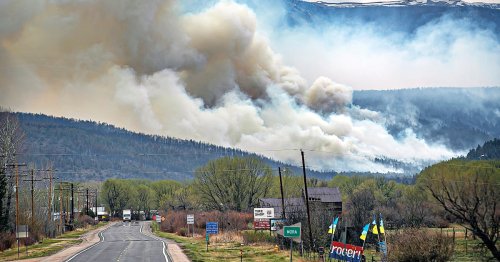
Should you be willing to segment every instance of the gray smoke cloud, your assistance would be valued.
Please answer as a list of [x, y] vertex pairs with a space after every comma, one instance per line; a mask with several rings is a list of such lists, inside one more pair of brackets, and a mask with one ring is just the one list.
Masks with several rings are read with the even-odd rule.
[[396, 139], [387, 132], [378, 113], [351, 106], [352, 88], [320, 76], [313, 81], [305, 79], [297, 69], [286, 65], [282, 56], [273, 50], [268, 33], [259, 31], [259, 23], [254, 12], [247, 6], [230, 1], [221, 1], [200, 10], [185, 12], [174, 0], [70, 1], [40, 1], [34, 4], [29, 0], [5, 0], [0, 3], [0, 104], [15, 110], [102, 121], [137, 131], [203, 141], [219, 145], [239, 148], [296, 164], [301, 161], [296, 149], [310, 150], [308, 164], [311, 168], [327, 170], [395, 171], [373, 162], [374, 157], [383, 156], [409, 161], [437, 160], [454, 156], [455, 153], [440, 145], [430, 145], [409, 130], [404, 138]]

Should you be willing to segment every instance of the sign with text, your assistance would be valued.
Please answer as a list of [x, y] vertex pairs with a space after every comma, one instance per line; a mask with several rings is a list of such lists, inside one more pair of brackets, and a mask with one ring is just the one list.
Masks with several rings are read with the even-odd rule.
[[332, 247], [329, 258], [332, 258], [344, 261], [355, 262], [361, 262], [363, 252], [363, 248], [359, 246], [356, 246], [335, 241], [332, 242]]
[[254, 208], [254, 219], [269, 219], [274, 218], [274, 208]]
[[301, 234], [301, 227], [297, 226], [284, 226], [283, 233], [284, 231], [284, 237], [293, 238], [300, 238]]
[[187, 222], [188, 226], [190, 224], [194, 224], [194, 215], [189, 215], [188, 213], [187, 218]]
[[258, 221], [254, 221], [253, 224], [255, 230], [269, 230], [270, 228], [270, 221], [268, 220], [262, 220]]
[[155, 218], [157, 223], [161, 223], [162, 219], [163, 218], [159, 215], [155, 215], [157, 216]]
[[206, 225], [206, 234], [218, 234], [218, 222], [207, 222]]

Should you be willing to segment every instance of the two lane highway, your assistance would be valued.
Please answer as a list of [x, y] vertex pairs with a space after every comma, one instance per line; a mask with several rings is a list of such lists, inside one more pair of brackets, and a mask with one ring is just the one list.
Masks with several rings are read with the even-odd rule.
[[166, 253], [166, 246], [163, 241], [157, 239], [143, 234], [143, 229], [150, 224], [143, 222], [125, 222], [114, 225], [100, 234], [101, 241], [95, 245], [78, 253], [66, 261], [75, 262], [83, 262], [118, 261], [122, 262], [133, 261], [165, 261], [169, 262]]

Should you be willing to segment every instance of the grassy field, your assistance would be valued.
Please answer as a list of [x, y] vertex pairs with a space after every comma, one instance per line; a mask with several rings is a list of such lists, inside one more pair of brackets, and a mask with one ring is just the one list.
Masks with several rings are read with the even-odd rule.
[[[100, 227], [106, 225], [106, 222], [102, 222], [95, 226], [90, 226], [84, 229], [79, 229], [65, 233], [55, 238], [48, 238], [44, 239], [38, 243], [28, 246], [28, 254], [26, 254], [26, 247], [22, 246], [20, 247], [20, 251], [19, 258], [22, 259], [42, 257], [48, 256], [56, 253], [63, 249], [73, 245], [81, 243], [80, 236], [90, 231]], [[17, 247], [16, 247], [0, 252], [0, 261], [11, 261], [17, 259]]]
[[[171, 233], [159, 232], [157, 223], [153, 222], [152, 224], [154, 233], [158, 236], [176, 241], [182, 248], [187, 256], [193, 261], [240, 261], [241, 257], [245, 261], [290, 261], [290, 255], [289, 250], [276, 250], [275, 245], [268, 243], [262, 243], [247, 245], [242, 244], [241, 238], [228, 234], [223, 234], [217, 237], [212, 236], [210, 239], [210, 244], [207, 251], [206, 241], [204, 236], [199, 236], [194, 238], [190, 237], [183, 237]], [[311, 261], [311, 260], [300, 257], [298, 252], [294, 250], [293, 257], [293, 261]]]
[[469, 230], [467, 233], [467, 238], [465, 238], [465, 230], [462, 226], [458, 225], [453, 225], [449, 228], [437, 229], [432, 229], [443, 234], [446, 234], [448, 237], [453, 238], [453, 234], [455, 234], [454, 254], [452, 260], [457, 262], [480, 261], [486, 260], [490, 254], [488, 250], [481, 245], [482, 242], [478, 239], [473, 239]]

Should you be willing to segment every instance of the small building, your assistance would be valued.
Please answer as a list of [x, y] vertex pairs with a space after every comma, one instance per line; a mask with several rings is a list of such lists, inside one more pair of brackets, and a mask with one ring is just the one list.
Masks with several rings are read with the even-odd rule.
[[[323, 210], [334, 214], [338, 214], [342, 213], [342, 197], [340, 191], [337, 187], [333, 188], [325, 187], [317, 187], [315, 188], [308, 188], [309, 205], [311, 209]], [[296, 198], [288, 198], [284, 199], [286, 216], [294, 216], [300, 213], [306, 213], [305, 194], [303, 190], [302, 197]], [[274, 208], [275, 217], [282, 217], [282, 203], [281, 198], [263, 198], [258, 200], [261, 208]]]

